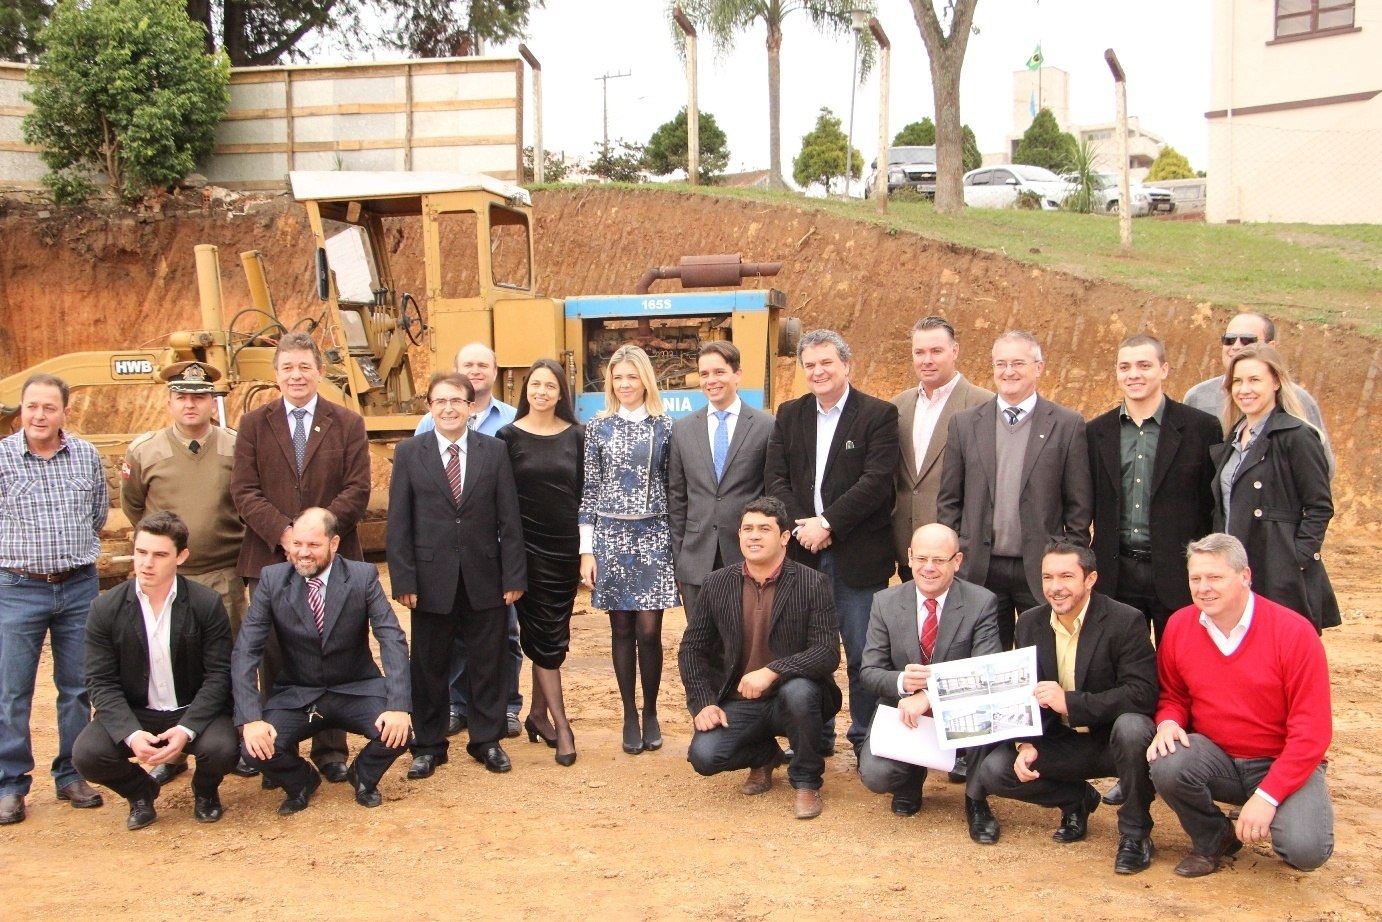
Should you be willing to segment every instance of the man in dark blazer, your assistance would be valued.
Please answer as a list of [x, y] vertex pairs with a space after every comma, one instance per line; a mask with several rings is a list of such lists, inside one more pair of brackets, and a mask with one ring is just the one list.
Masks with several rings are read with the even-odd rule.
[[159, 511], [136, 523], [133, 540], [133, 578], [94, 600], [86, 628], [85, 670], [95, 716], [75, 741], [73, 762], [86, 779], [110, 787], [130, 802], [127, 829], [136, 830], [155, 822], [159, 782], [130, 757], [152, 766], [166, 765], [190, 754], [197, 760], [193, 777], [194, 817], [202, 823], [218, 822], [223, 813], [218, 791], [222, 779], [236, 761], [238, 745], [230, 717], [231, 622], [218, 592], [180, 576], [176, 569], [188, 557], [188, 527], [175, 513]]
[[[266, 567], [232, 652], [232, 682], [236, 724], [242, 728], [243, 757], [286, 793], [279, 815], [290, 815], [306, 808], [322, 777], [298, 753], [299, 742], [320, 727], [362, 734], [369, 740], [346, 772], [358, 804], [371, 808], [381, 803], [377, 782], [406, 747], [409, 731], [410, 692], [407, 641], [380, 583], [376, 566], [338, 556], [340, 540], [334, 515], [324, 508], [309, 508], [292, 522], [291, 561]], [[271, 630], [278, 638], [283, 661], [275, 682], [262, 704], [257, 675]], [[370, 652], [370, 631], [379, 647], [383, 673]]]
[[390, 489], [387, 552], [393, 596], [412, 611], [411, 669], [415, 736], [408, 778], [422, 780], [447, 761], [450, 655], [458, 632], [467, 649], [468, 753], [494, 772], [508, 772], [512, 764], [500, 745], [507, 732], [505, 705], [510, 693], [507, 671], [507, 610], [527, 589], [526, 559], [517, 496], [507, 450], [501, 441], [466, 429], [474, 390], [466, 376], [453, 372], [435, 374], [427, 389], [435, 430], [401, 442], [396, 449]]
[[[368, 440], [361, 416], [319, 397], [318, 391], [323, 373], [322, 353], [314, 340], [306, 333], [290, 333], [280, 339], [273, 360], [281, 397], [247, 414], [240, 420], [231, 479], [231, 497], [247, 527], [236, 570], [246, 580], [252, 597], [264, 567], [287, 560], [292, 520], [309, 507], [328, 508], [338, 524], [341, 555], [360, 561], [364, 556], [355, 530], [367, 507], [371, 487]], [[328, 732], [313, 736], [311, 758], [330, 782], [345, 782], [347, 751], [344, 732]], [[264, 662], [263, 687], [272, 687], [279, 665], [278, 646], [271, 636]]]
[[[876, 701], [858, 679], [873, 595], [885, 588], [895, 569], [891, 537], [891, 515], [896, 497], [893, 480], [899, 457], [897, 407], [850, 387], [851, 350], [838, 333], [827, 329], [808, 332], [799, 340], [798, 359], [812, 393], [780, 405], [768, 448], [765, 472], [765, 492], [783, 502], [795, 523], [790, 558], [822, 571], [830, 582], [847, 662], [851, 723], [846, 735], [857, 754], [863, 743]], [[828, 729], [828, 752], [833, 748], [833, 722]]]
[[1041, 595], [1041, 556], [1048, 541], [1061, 538], [1088, 545], [1093, 502], [1084, 420], [1075, 412], [1038, 396], [1037, 384], [1044, 367], [1040, 345], [1030, 333], [1009, 330], [997, 339], [992, 350], [997, 399], [955, 415], [950, 422], [937, 511], [939, 521], [958, 532], [965, 558], [959, 577], [992, 590], [1000, 601], [1000, 634], [1004, 649], [1011, 648], [1016, 613], [1036, 606]]
[[1212, 531], [1214, 469], [1209, 449], [1222, 441], [1220, 425], [1212, 416], [1166, 397], [1163, 387], [1170, 372], [1162, 342], [1144, 333], [1122, 341], [1117, 354], [1116, 376], [1123, 398], [1122, 404], [1088, 422], [1087, 430], [1089, 462], [1094, 488], [1094, 534], [1092, 546], [1097, 558], [1101, 593], [1143, 611], [1159, 642], [1171, 613], [1191, 603], [1184, 547]]
[[977, 796], [995, 795], [1061, 809], [1061, 823], [1051, 838], [1063, 845], [1079, 841], [1087, 835], [1089, 814], [1097, 808], [1100, 796], [1087, 779], [1117, 775], [1127, 796], [1118, 813], [1119, 843], [1114, 864], [1117, 874], [1134, 874], [1150, 866], [1152, 854], [1150, 805], [1154, 796], [1145, 752], [1153, 736], [1149, 718], [1156, 708], [1158, 693], [1156, 657], [1142, 612], [1092, 591], [1098, 577], [1093, 550], [1074, 542], [1051, 542], [1042, 560], [1043, 589], [1048, 602], [1023, 613], [1017, 625], [1018, 647], [1036, 646], [1038, 682], [1033, 693], [1042, 710], [1042, 734], [1023, 741], [998, 744], [972, 773], [978, 775]]
[[799, 819], [812, 819], [821, 812], [824, 757], [822, 739], [825, 723], [839, 711], [842, 696], [832, 677], [839, 662], [838, 628], [828, 583], [822, 574], [786, 558], [793, 522], [782, 502], [764, 496], [745, 505], [738, 534], [744, 562], [719, 569], [706, 578], [683, 635], [678, 661], [695, 730], [687, 757], [696, 771], [705, 776], [745, 768], [751, 769], [741, 790], [746, 796], [766, 793], [772, 786], [772, 773], [786, 758], [775, 737], [785, 734], [792, 749], [787, 778], [794, 789], [794, 815]]
[[700, 385], [710, 405], [676, 421], [673, 427], [669, 465], [668, 512], [676, 571], [686, 613], [694, 610], [696, 596], [705, 577], [715, 570], [742, 560], [738, 539], [739, 517], [746, 502], [763, 495], [763, 475], [767, 445], [773, 426], [772, 417], [745, 404], [738, 395], [738, 385], [742, 375], [740, 349], [729, 341], [713, 341], [703, 344], [698, 359]]
[[910, 541], [918, 528], [937, 521], [936, 509], [949, 421], [958, 412], [978, 406], [994, 399], [994, 393], [971, 383], [958, 371], [957, 365], [960, 348], [952, 325], [942, 317], [926, 316], [914, 325], [911, 336], [912, 363], [918, 378], [918, 386], [903, 391], [891, 401], [898, 408], [900, 459], [896, 476], [897, 501], [893, 514], [893, 530], [899, 575], [904, 582], [912, 579], [912, 568], [908, 561]]
[[[947, 527], [933, 522], [918, 529], [909, 543], [908, 557], [914, 579], [878, 593], [873, 600], [860, 680], [879, 701], [897, 707], [903, 723], [912, 728], [931, 708], [925, 691], [932, 664], [1000, 652], [997, 598], [988, 590], [955, 578], [963, 560], [957, 535]], [[926, 768], [875, 755], [867, 741], [861, 751], [858, 768], [862, 783], [876, 793], [892, 793], [892, 813], [901, 816], [914, 816], [921, 808]], [[923, 641], [929, 641], [930, 649], [924, 649]]]

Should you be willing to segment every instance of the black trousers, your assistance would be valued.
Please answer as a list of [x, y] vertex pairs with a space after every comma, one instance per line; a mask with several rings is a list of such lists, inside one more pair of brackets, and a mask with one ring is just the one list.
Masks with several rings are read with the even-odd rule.
[[998, 597], [998, 620], [1001, 646], [1003, 650], [1012, 649], [1014, 644], [1016, 615], [1041, 603], [1031, 592], [1026, 575], [1022, 557], [993, 556], [990, 560], [988, 572], [983, 585]]
[[694, 733], [687, 757], [697, 773], [706, 776], [746, 768], [763, 767], [783, 754], [776, 739], [780, 735], [786, 735], [794, 753], [788, 767], [788, 780], [794, 788], [819, 789], [823, 784], [824, 761], [822, 738], [825, 722], [833, 718], [838, 711], [822, 682], [795, 676], [782, 682], [773, 696], [751, 700], [725, 700], [718, 704], [726, 713], [728, 725]]
[[1116, 600], [1136, 608], [1142, 612], [1154, 630], [1156, 643], [1159, 647], [1172, 610], [1163, 605], [1158, 598], [1155, 586], [1153, 565], [1150, 560], [1138, 560], [1120, 555], [1117, 590], [1114, 596]]
[[473, 755], [505, 738], [507, 730], [506, 704], [509, 694], [507, 638], [508, 634], [508, 608], [502, 605], [485, 609], [474, 609], [470, 606], [462, 575], [450, 613], [412, 611], [410, 666], [415, 741], [411, 748], [413, 755], [444, 755], [447, 751], [451, 651], [457, 633], [466, 645], [468, 661], [464, 677], [467, 695], [468, 749]]
[[[85, 779], [109, 788], [128, 800], [144, 798], [152, 800], [158, 793], [158, 785], [140, 763], [131, 761], [134, 752], [123, 742], [114, 742], [101, 722], [94, 720], [86, 726], [75, 742], [72, 755], [74, 766]], [[224, 776], [235, 763], [238, 752], [237, 735], [229, 715], [220, 715], [213, 719], [184, 749], [184, 753], [195, 757], [195, 771], [192, 778], [192, 787], [196, 796], [214, 796]], [[134, 712], [142, 730], [158, 735], [177, 725], [187, 709], [164, 711], [136, 708]]]
[[[261, 717], [276, 730], [273, 756], [266, 760], [256, 758], [245, 748], [242, 756], [248, 764], [261, 769], [266, 776], [291, 794], [301, 791], [311, 779], [311, 769], [298, 752], [300, 741], [325, 729], [354, 733], [367, 737], [368, 742], [356, 757], [355, 767], [358, 783], [372, 789], [406, 747], [386, 747], [380, 740], [375, 721], [387, 709], [384, 697], [350, 695], [327, 691], [310, 708], [266, 709]], [[309, 718], [310, 711], [321, 716]]]

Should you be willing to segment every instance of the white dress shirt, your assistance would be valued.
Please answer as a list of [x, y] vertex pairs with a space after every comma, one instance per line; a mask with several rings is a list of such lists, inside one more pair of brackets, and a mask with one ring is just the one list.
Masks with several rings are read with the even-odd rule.
[[[151, 601], [136, 579], [135, 593], [141, 607], [149, 652], [149, 679], [147, 693], [147, 706], [150, 710], [174, 711], [179, 708], [171, 659], [170, 639], [171, 631], [171, 609], [176, 596], [176, 579], [171, 586], [167, 596], [159, 611], [154, 611]], [[191, 740], [197, 735], [184, 726], [178, 726]], [[135, 734], [131, 734], [125, 740], [127, 746]]]
[[850, 387], [846, 385], [845, 391], [837, 403], [829, 410], [824, 410], [817, 401], [815, 474], [813, 488], [814, 511], [818, 515], [822, 515], [824, 507], [821, 491], [821, 487], [831, 445], [845, 405], [850, 393]]
[[[726, 408], [728, 414], [723, 421], [727, 431], [727, 441], [732, 443], [738, 417], [742, 409], [742, 400], [737, 397], [732, 404]], [[707, 435], [713, 457], [714, 449], [715, 433], [720, 424], [714, 414], [719, 411], [711, 404], [707, 409]]]
[[467, 464], [467, 457], [468, 441], [466, 437], [467, 429], [463, 429], [460, 435], [454, 443], [447, 439], [438, 431], [434, 430], [442, 463], [444, 469], [449, 461], [449, 449], [453, 443], [459, 447], [458, 461], [460, 472], [461, 482], [464, 483]]
[[292, 412], [299, 409], [306, 410], [306, 415], [303, 419], [303, 424], [306, 432], [311, 433], [315, 415], [315, 411], [320, 395], [314, 395], [303, 408], [296, 407], [285, 398], [284, 406], [290, 434], [294, 431], [296, 420]]
[[[918, 588], [915, 593], [917, 610], [916, 627], [916, 634], [919, 643], [923, 625], [927, 615], [925, 605], [926, 597]], [[945, 603], [948, 597], [949, 587], [946, 591], [934, 597], [937, 604], [936, 620], [938, 635], [940, 622]], [[916, 693], [906, 692], [903, 687], [903, 674], [899, 673], [897, 687], [899, 698], [908, 696], [912, 694], [925, 694], [924, 688]]]
[[1225, 635], [1204, 612], [1200, 613], [1199, 622], [1206, 630], [1210, 638], [1223, 655], [1228, 656], [1235, 652], [1243, 640], [1251, 624], [1255, 603], [1255, 598], [1254, 594], [1249, 594], [1249, 598], [1243, 615], [1237, 624]]
[[912, 430], [912, 437], [917, 470], [920, 475], [922, 465], [939, 420], [950, 397], [958, 384], [961, 376], [957, 373], [949, 382], [937, 388], [932, 396], [928, 397], [923, 386], [919, 385]]
[[1019, 407], [1022, 411], [1018, 418], [1019, 423], [1024, 418], [1031, 415], [1033, 411], [1038, 398], [1037, 392], [1035, 392], [1018, 404], [1011, 404], [1005, 401], [1001, 396], [997, 398], [997, 401], [1000, 412], [1014, 406]]

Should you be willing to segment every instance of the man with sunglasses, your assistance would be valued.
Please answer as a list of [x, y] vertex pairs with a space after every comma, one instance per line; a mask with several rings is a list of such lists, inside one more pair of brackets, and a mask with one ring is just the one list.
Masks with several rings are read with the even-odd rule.
[[[1269, 316], [1259, 312], [1250, 311], [1237, 314], [1229, 323], [1221, 339], [1223, 367], [1226, 371], [1232, 359], [1247, 346], [1261, 343], [1277, 349], [1275, 324]], [[1196, 384], [1186, 392], [1183, 403], [1212, 415], [1217, 419], [1222, 417], [1227, 395], [1224, 385], [1224, 376], [1221, 374]], [[1334, 458], [1319, 406], [1313, 397], [1300, 384], [1294, 384], [1296, 392], [1306, 412], [1307, 420], [1319, 431], [1325, 447], [1331, 478], [1334, 470]]]

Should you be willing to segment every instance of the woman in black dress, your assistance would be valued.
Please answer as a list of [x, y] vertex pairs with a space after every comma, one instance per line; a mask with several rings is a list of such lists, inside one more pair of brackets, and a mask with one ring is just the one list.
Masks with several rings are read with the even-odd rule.
[[496, 436], [507, 444], [518, 494], [528, 566], [528, 591], [516, 602], [522, 649], [532, 663], [532, 689], [530, 711], [524, 723], [531, 743], [540, 738], [556, 751], [556, 762], [567, 767], [576, 761], [574, 735], [565, 712], [559, 671], [569, 648], [570, 624], [579, 577], [579, 541], [577, 518], [583, 478], [584, 428], [577, 423], [567, 382], [559, 364], [547, 358], [535, 362], [528, 372], [514, 422], [500, 429]]

